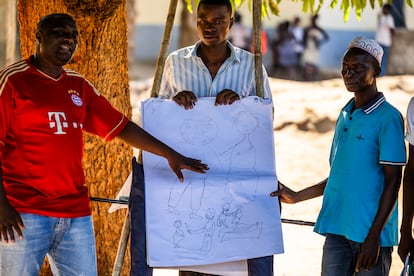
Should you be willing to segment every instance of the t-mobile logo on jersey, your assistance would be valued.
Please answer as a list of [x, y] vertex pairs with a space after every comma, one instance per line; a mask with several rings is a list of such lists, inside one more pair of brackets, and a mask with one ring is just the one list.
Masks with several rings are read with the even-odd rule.
[[[50, 128], [52, 128], [56, 129], [55, 134], [67, 134], [64, 130], [68, 128], [70, 124], [66, 121], [66, 117], [65, 113], [61, 112], [48, 112], [49, 120], [49, 124]], [[73, 122], [72, 124], [73, 128], [78, 128], [82, 129], [84, 125]]]
[[[52, 128], [56, 129], [55, 134], [65, 134], [67, 133], [63, 130], [68, 128], [70, 124], [66, 121], [66, 117], [65, 113], [61, 112], [48, 112], [49, 120], [49, 124], [50, 128]], [[83, 128], [83, 124], [79, 124], [75, 122], [72, 123], [73, 128], [78, 128], [82, 129]]]
[[48, 117], [50, 121], [49, 123], [50, 127], [51, 128], [55, 128], [56, 130], [54, 134], [66, 134], [66, 132], [62, 129], [67, 128], [68, 128], [68, 124], [66, 121], [66, 117], [64, 113], [62, 112], [48, 112]]
[[[50, 128], [54, 129], [56, 130], [54, 134], [58, 134], [58, 135], [62, 134], [66, 134], [67, 133], [63, 130], [68, 128], [70, 124], [66, 121], [66, 117], [64, 112], [48, 112], [49, 124]], [[73, 122], [72, 125], [74, 129], [78, 128], [82, 129], [83, 128], [83, 124], [78, 124], [80, 123]]]

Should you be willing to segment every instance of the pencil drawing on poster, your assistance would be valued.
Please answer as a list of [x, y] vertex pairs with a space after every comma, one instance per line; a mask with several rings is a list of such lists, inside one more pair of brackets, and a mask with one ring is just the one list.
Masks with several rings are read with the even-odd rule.
[[201, 160], [209, 165], [209, 170], [205, 175], [183, 170], [184, 181], [180, 183], [163, 159], [148, 153], [144, 153], [144, 166], [146, 182], [147, 215], [148, 251], [149, 265], [162, 266], [172, 266], [206, 264], [238, 260], [283, 252], [278, 203], [267, 195], [274, 189], [276, 181], [271, 111], [268, 103], [259, 103], [255, 99], [230, 106], [216, 107], [213, 101], [199, 100], [194, 110], [185, 110], [172, 101], [157, 99], [143, 102], [143, 127], [156, 137], [166, 142], [179, 152], [187, 156]]

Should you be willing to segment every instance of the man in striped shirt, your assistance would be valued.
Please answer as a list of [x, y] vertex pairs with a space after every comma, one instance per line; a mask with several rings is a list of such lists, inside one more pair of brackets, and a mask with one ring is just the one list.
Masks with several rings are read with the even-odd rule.
[[[215, 105], [229, 105], [242, 98], [256, 95], [256, 87], [253, 55], [249, 52], [233, 46], [227, 39], [229, 31], [233, 24], [232, 9], [230, 1], [226, 0], [200, 0], [197, 11], [197, 30], [200, 40], [194, 45], [177, 50], [169, 55], [166, 61], [160, 89], [158, 94], [159, 98], [172, 99], [186, 109], [192, 109], [199, 97], [215, 97]], [[248, 260], [248, 271], [250, 276], [257, 275], [264, 276], [273, 275], [273, 256], [267, 256]], [[271, 98], [271, 91], [266, 71], [263, 66], [263, 74], [264, 98]], [[189, 272], [181, 272], [180, 275], [189, 275]]]
[[[195, 45], [177, 50], [167, 57], [160, 89], [158, 94], [160, 98], [172, 99], [180, 105], [187, 109], [195, 105], [198, 97], [216, 97], [216, 105], [229, 104], [244, 97], [256, 95], [254, 61], [253, 55], [249, 52], [233, 46], [226, 38], [233, 23], [231, 6], [228, 1], [211, 1], [200, 1], [197, 17], [197, 30], [200, 40]], [[271, 91], [266, 71], [263, 66], [264, 98], [271, 98]]]
[[[256, 95], [256, 89], [254, 65], [254, 58], [251, 53], [233, 46], [227, 39], [229, 31], [233, 24], [232, 6], [229, 0], [200, 0], [197, 11], [197, 30], [200, 41], [192, 46], [177, 50], [169, 55], [166, 61], [160, 89], [158, 96], [165, 99], [172, 99], [186, 109], [192, 109], [199, 97], [215, 97], [215, 105], [224, 105], [231, 104], [244, 97]], [[131, 226], [131, 275], [152, 275], [152, 268], [146, 264], [145, 253], [145, 230], [141, 225], [145, 224], [143, 181], [133, 181], [130, 200]], [[269, 276], [273, 275], [273, 256], [266, 256], [248, 260], [248, 269], [249, 275]], [[263, 66], [263, 74], [264, 98], [271, 99], [271, 92], [267, 74]], [[136, 165], [133, 169], [133, 175], [137, 180], [143, 177], [142, 165]], [[194, 272], [181, 271], [179, 275], [207, 275]]]

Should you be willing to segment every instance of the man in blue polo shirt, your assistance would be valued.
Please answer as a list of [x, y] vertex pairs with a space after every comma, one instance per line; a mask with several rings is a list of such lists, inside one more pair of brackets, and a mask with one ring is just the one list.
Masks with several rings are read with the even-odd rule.
[[325, 236], [322, 261], [322, 275], [373, 275], [389, 275], [392, 247], [398, 244], [398, 217], [396, 203], [401, 180], [402, 168], [406, 160], [403, 118], [399, 111], [386, 101], [383, 93], [377, 90], [376, 79], [380, 74], [383, 50], [374, 40], [358, 37], [351, 42], [343, 58], [341, 73], [347, 90], [354, 93], [354, 97], [345, 105], [338, 117], [330, 154], [330, 173], [328, 178], [315, 185], [296, 192], [281, 184], [278, 191], [272, 192], [270, 196], [279, 196], [281, 201], [287, 203], [294, 203], [323, 195], [323, 204], [314, 229], [318, 233]]

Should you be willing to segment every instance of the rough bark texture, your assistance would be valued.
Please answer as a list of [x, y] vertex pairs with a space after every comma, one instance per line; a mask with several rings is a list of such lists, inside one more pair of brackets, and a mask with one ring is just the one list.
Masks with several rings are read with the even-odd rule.
[[[73, 16], [77, 22], [80, 34], [78, 51], [69, 67], [79, 72], [92, 82], [103, 95], [117, 108], [129, 117], [131, 116], [131, 109], [129, 93], [127, 47], [126, 0], [36, 0], [20, 0], [18, 4], [18, 17], [20, 25], [22, 58], [25, 58], [34, 53], [36, 24], [42, 16], [53, 12], [67, 13]], [[106, 144], [101, 138], [85, 134], [85, 148], [84, 165], [87, 182], [91, 196], [99, 197], [114, 198], [130, 171], [131, 158], [132, 154], [131, 148], [118, 139]], [[99, 275], [110, 275], [116, 254], [120, 235], [125, 215], [125, 209], [111, 214], [108, 213], [109, 203], [91, 202], [93, 212], [97, 249], [98, 267]], [[123, 275], [127, 275], [129, 264], [129, 256], [128, 251], [124, 264]], [[48, 269], [43, 269], [42, 275], [49, 275]]]

